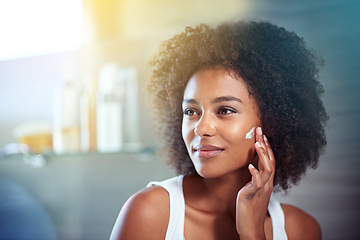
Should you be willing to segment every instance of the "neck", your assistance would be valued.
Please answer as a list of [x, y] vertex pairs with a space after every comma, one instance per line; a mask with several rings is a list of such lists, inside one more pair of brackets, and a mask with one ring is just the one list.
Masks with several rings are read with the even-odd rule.
[[197, 175], [192, 176], [187, 189], [192, 192], [186, 195], [189, 197], [187, 202], [191, 205], [193, 203], [197, 209], [207, 212], [212, 213], [227, 214], [235, 218], [236, 206], [236, 198], [238, 193], [241, 188], [251, 181], [251, 176], [246, 166], [243, 168], [238, 170], [227, 174], [217, 178], [204, 178]]

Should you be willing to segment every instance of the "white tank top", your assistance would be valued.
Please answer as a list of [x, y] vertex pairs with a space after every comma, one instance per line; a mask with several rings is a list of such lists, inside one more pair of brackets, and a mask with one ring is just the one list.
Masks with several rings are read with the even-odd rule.
[[[165, 240], [184, 240], [184, 231], [185, 209], [185, 202], [183, 192], [183, 175], [180, 175], [161, 182], [150, 182], [147, 187], [154, 186], [160, 186], [166, 189], [169, 194], [170, 204], [170, 216], [167, 230]], [[287, 240], [287, 236], [285, 230], [285, 219], [283, 211], [279, 202], [275, 198], [271, 197], [269, 204], [268, 209], [272, 222], [273, 240]]]

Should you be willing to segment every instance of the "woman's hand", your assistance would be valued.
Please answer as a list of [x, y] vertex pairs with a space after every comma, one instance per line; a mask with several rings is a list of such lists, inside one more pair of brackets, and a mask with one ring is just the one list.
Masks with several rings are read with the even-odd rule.
[[258, 170], [251, 163], [248, 167], [253, 179], [238, 192], [236, 211], [236, 225], [239, 236], [243, 239], [265, 239], [264, 225], [267, 214], [267, 210], [271, 194], [273, 190], [273, 182], [275, 170], [275, 160], [273, 152], [269, 143], [265, 135], [263, 135], [261, 128], [257, 126], [255, 137], [256, 142], [255, 144], [255, 148], [259, 158], [258, 161]]

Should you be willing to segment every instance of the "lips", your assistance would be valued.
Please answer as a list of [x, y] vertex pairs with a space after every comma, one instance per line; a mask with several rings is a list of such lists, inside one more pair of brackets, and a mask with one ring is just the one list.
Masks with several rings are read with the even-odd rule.
[[200, 158], [209, 158], [217, 156], [223, 152], [224, 150], [223, 148], [211, 145], [197, 145], [193, 148], [195, 153]]

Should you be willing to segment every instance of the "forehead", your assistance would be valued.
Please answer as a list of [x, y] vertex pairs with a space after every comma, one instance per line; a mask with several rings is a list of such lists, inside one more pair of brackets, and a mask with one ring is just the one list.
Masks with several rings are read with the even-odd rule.
[[247, 86], [244, 82], [241, 77], [237, 75], [234, 71], [220, 68], [218, 69], [208, 69], [200, 70], [193, 75], [190, 79], [186, 87], [184, 94], [184, 99], [215, 98], [222, 96], [230, 96], [239, 97], [243, 101], [250, 101], [251, 99]]

